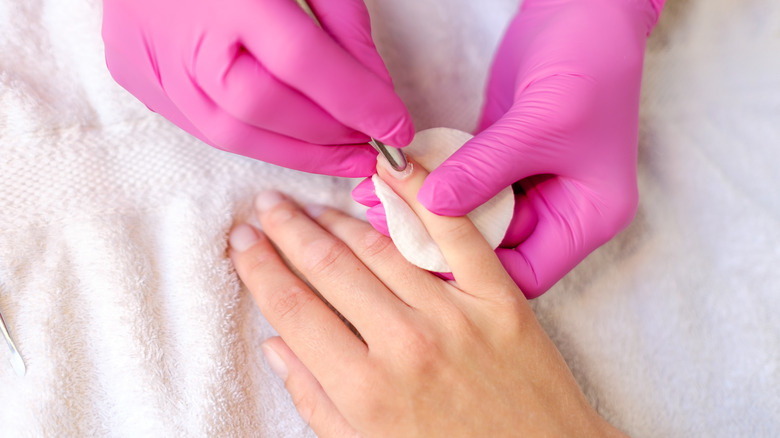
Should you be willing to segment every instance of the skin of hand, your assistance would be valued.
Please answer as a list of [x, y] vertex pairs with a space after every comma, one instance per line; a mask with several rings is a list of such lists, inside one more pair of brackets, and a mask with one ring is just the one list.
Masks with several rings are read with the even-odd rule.
[[[389, 239], [366, 223], [335, 210], [316, 206], [304, 209], [276, 192], [260, 194], [255, 204], [262, 232], [246, 224], [238, 225], [231, 231], [229, 254], [242, 281], [247, 286], [263, 314], [281, 336], [268, 339], [262, 347], [270, 366], [283, 380], [301, 416], [320, 437], [378, 437], [625, 436], [600, 417], [588, 403], [558, 351], [538, 323], [528, 303], [485, 240], [466, 217], [436, 216], [414, 198], [428, 172], [415, 164], [410, 175], [402, 176], [380, 163], [378, 174], [414, 209], [452, 267], [455, 282], [446, 281], [405, 261]], [[280, 254], [284, 254], [310, 285], [361, 334], [358, 338], [318, 295], [287, 267]]]
[[191, 134], [214, 147], [286, 167], [309, 172], [349, 177], [363, 177], [373, 174], [376, 153], [366, 142], [372, 137], [394, 146], [405, 146], [411, 141], [414, 131], [409, 113], [395, 92], [389, 75], [373, 43], [368, 12], [362, 0], [310, 0], [311, 7], [321, 23], [321, 27], [292, 0], [104, 0], [102, 32], [107, 66], [115, 80], [150, 108]]
[[[595, 249], [607, 241], [632, 222], [638, 202], [636, 169], [637, 161], [639, 97], [646, 38], [658, 18], [663, 1], [595, 0], [525, 0], [505, 35], [494, 60], [481, 119], [476, 136], [430, 174], [417, 196], [420, 203], [436, 214], [461, 217], [512, 184], [517, 195], [514, 219], [497, 254], [507, 270], [529, 299], [541, 295]], [[385, 214], [369, 180], [360, 184], [352, 194], [357, 201], [371, 207], [366, 217], [376, 228], [386, 233]]]

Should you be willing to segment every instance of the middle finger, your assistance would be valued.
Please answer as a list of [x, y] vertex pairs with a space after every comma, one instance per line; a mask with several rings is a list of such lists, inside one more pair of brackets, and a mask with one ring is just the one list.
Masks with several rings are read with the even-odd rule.
[[317, 224], [293, 202], [277, 192], [265, 192], [257, 198], [256, 207], [263, 230], [279, 249], [328, 302], [353, 324], [367, 342], [373, 338], [382, 336], [386, 326], [376, 324], [377, 318], [389, 323], [399, 320], [406, 310], [405, 305], [394, 296], [387, 288], [355, 255], [346, 244]]

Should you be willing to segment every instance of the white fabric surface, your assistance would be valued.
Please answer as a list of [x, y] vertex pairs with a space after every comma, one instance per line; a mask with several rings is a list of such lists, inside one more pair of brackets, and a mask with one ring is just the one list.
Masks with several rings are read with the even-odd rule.
[[[307, 202], [319, 202], [359, 211], [349, 199], [350, 182], [298, 173], [216, 151], [192, 139], [149, 111], [111, 81], [102, 61], [99, 2], [95, 0], [0, 0], [0, 305], [28, 366], [27, 377], [18, 378], [0, 351], [0, 436], [228, 436], [313, 437], [264, 362], [257, 344], [273, 332], [239, 286], [225, 255], [226, 233], [233, 221], [247, 216], [251, 195], [264, 188], [277, 187]], [[668, 0], [667, 10], [649, 45], [643, 94], [639, 174], [641, 201], [634, 225], [589, 258], [533, 306], [598, 411], [635, 437], [770, 437], [780, 435], [780, 248], [780, 175], [780, 4], [772, 0]], [[485, 1], [370, 1], [376, 35], [400, 93], [414, 113], [417, 129], [443, 125], [468, 131], [474, 127], [491, 52], [516, 5], [513, 0]]]
[[[377, 175], [373, 175], [372, 180], [377, 196], [384, 207], [389, 234], [399, 252], [412, 264], [429, 271], [447, 273], [451, 269], [439, 247], [427, 231], [421, 220], [403, 199], [399, 196]], [[404, 151], [418, 163], [428, 170], [433, 170], [443, 163], [446, 159], [474, 136], [456, 129], [437, 127], [417, 132], [412, 143], [405, 147]], [[501, 243], [511, 222], [514, 212], [514, 194], [511, 187], [507, 187], [492, 198], [469, 213], [468, 217], [493, 249], [497, 248]]]

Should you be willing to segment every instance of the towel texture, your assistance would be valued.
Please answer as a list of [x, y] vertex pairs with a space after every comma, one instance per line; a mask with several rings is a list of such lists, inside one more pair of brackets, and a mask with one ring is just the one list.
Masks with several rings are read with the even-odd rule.
[[[226, 234], [233, 222], [248, 218], [252, 195], [265, 188], [279, 188], [306, 202], [325, 203], [361, 214], [348, 195], [353, 182], [295, 172], [221, 152], [196, 141], [144, 107], [112, 81], [103, 62], [99, 0], [0, 0], [0, 306], [27, 363], [28, 375], [20, 379], [7, 362], [7, 351], [0, 352], [0, 436], [230, 436], [309, 437], [314, 435], [298, 417], [284, 389], [263, 361], [258, 343], [274, 333], [242, 289], [225, 255]], [[780, 206], [778, 166], [780, 158], [780, 4], [771, 0], [670, 0], [649, 45], [643, 94], [640, 154], [640, 209], [632, 226], [586, 260], [550, 292], [534, 302], [534, 308], [597, 410], [634, 437], [780, 436], [780, 249]], [[475, 126], [491, 55], [517, 4], [516, 0], [475, 1], [368, 1], [378, 46], [419, 129], [442, 125], [470, 132]]]

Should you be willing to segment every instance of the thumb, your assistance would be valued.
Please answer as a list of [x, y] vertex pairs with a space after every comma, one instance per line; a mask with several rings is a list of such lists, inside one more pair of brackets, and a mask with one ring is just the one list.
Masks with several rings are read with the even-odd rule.
[[304, 421], [311, 426], [317, 436], [325, 438], [334, 437], [358, 437], [357, 433], [340, 413], [315, 377], [280, 337], [275, 337], [263, 342], [261, 348], [268, 364], [275, 374], [282, 379], [299, 413]]
[[530, 154], [525, 152], [529, 147], [518, 138], [517, 121], [506, 116], [495, 124], [473, 138], [429, 174], [417, 196], [418, 201], [434, 214], [449, 216], [463, 216], [484, 203], [505, 188], [539, 170], [529, 158]]
[[581, 125], [583, 111], [587, 109], [587, 105], [574, 105], [568, 99], [589, 93], [589, 88], [582, 85], [587, 81], [572, 75], [554, 75], [534, 82], [519, 94], [509, 110], [497, 121], [478, 134], [458, 150], [440, 166], [430, 173], [418, 195], [418, 200], [429, 210], [439, 215], [458, 216], [464, 215], [485, 202], [510, 185], [529, 176], [544, 174], [560, 175], [565, 169], [565, 163], [582, 158], [571, 150], [568, 139], [572, 131]]

